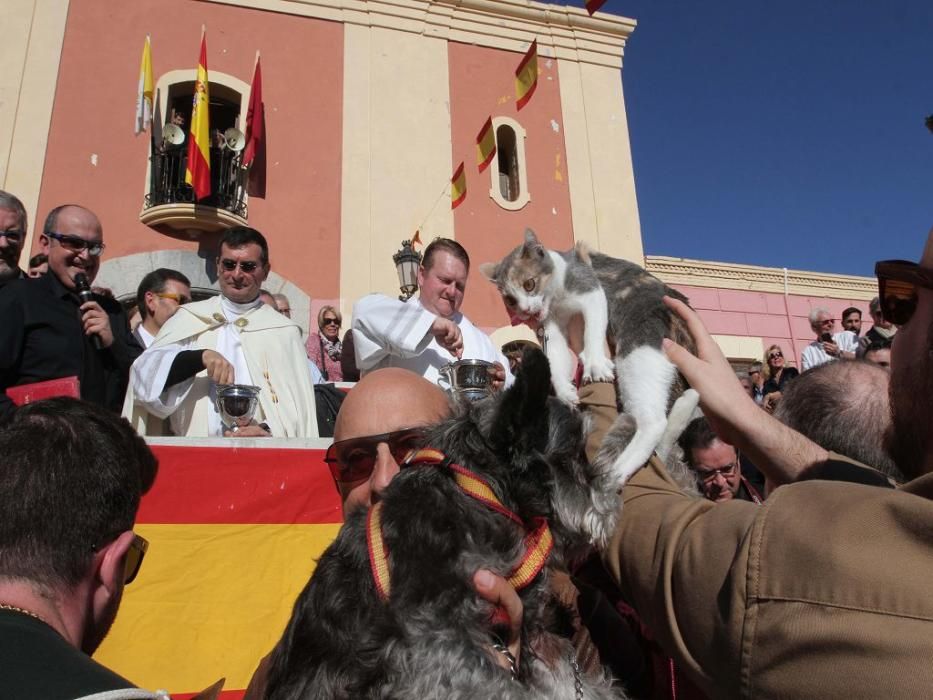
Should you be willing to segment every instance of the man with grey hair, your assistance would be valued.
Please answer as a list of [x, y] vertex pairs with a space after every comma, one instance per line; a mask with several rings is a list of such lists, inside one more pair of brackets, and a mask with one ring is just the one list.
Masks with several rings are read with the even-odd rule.
[[816, 335], [816, 339], [805, 348], [801, 355], [801, 367], [804, 372], [813, 367], [818, 366], [836, 359], [853, 359], [859, 342], [853, 332], [847, 331], [833, 334], [836, 320], [825, 308], [818, 307], [811, 310], [809, 317], [810, 327]]
[[832, 362], [823, 364], [804, 374], [788, 385], [774, 414], [778, 420], [805, 436], [821, 447], [853, 459], [898, 482], [905, 481], [903, 476], [883, 447], [884, 437], [891, 423], [889, 396], [889, 372], [877, 365], [864, 360], [857, 360], [850, 362]]
[[10, 282], [25, 276], [18, 263], [27, 231], [28, 220], [26, 211], [23, 204], [16, 196], [0, 189], [0, 289]]

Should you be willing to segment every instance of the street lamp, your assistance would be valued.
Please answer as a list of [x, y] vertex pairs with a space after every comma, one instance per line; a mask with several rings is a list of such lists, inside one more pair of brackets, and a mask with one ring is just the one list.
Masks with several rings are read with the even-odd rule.
[[398, 297], [402, 301], [408, 301], [418, 288], [417, 277], [417, 272], [422, 260], [422, 254], [414, 250], [410, 240], [403, 240], [401, 249], [394, 254], [393, 259], [396, 267], [402, 294]]

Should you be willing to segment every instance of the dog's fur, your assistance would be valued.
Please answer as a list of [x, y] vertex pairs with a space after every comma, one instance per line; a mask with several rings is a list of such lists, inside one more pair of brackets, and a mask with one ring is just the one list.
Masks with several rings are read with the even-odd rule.
[[[382, 495], [383, 535], [389, 555], [392, 594], [386, 604], [377, 597], [367, 550], [365, 511], [352, 512], [337, 538], [320, 559], [311, 579], [298, 598], [288, 627], [274, 654], [267, 689], [269, 700], [320, 698], [376, 698], [464, 700], [468, 698], [548, 698], [573, 700], [576, 696], [571, 643], [551, 632], [555, 617], [545, 570], [520, 593], [524, 605], [520, 683], [495, 662], [490, 647], [490, 605], [478, 597], [471, 584], [473, 574], [481, 566], [507, 576], [522, 558], [524, 529], [462, 492], [443, 466], [402, 469]], [[583, 420], [578, 412], [547, 395], [551, 379], [547, 360], [540, 351], [527, 351], [514, 386], [497, 397], [468, 406], [430, 432], [427, 443], [487, 480], [503, 504], [528, 522], [536, 516], [548, 518], [556, 545], [551, 560], [560, 562], [589, 547], [595, 536], [585, 528], [600, 513], [600, 532], [612, 532], [619, 508], [618, 485], [597, 477], [600, 462], [613, 460], [611, 450], [593, 467], [585, 460]], [[605, 678], [583, 677], [583, 698], [621, 698]], [[546, 661], [532, 649], [557, 649]], [[596, 483], [607, 485], [603, 491], [593, 490]]]

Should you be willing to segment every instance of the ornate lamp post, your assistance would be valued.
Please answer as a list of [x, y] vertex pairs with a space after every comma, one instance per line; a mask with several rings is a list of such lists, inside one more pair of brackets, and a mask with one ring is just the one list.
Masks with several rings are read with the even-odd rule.
[[398, 299], [406, 302], [418, 289], [417, 278], [417, 272], [422, 260], [422, 254], [414, 250], [410, 240], [403, 240], [401, 249], [394, 254], [393, 258], [399, 279], [401, 294]]

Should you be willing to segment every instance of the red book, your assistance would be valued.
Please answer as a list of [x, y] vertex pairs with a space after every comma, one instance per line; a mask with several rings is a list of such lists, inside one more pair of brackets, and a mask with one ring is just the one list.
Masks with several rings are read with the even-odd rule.
[[20, 406], [48, 398], [60, 396], [69, 396], [75, 398], [80, 398], [80, 383], [77, 375], [50, 380], [10, 387], [5, 391], [15, 405]]

